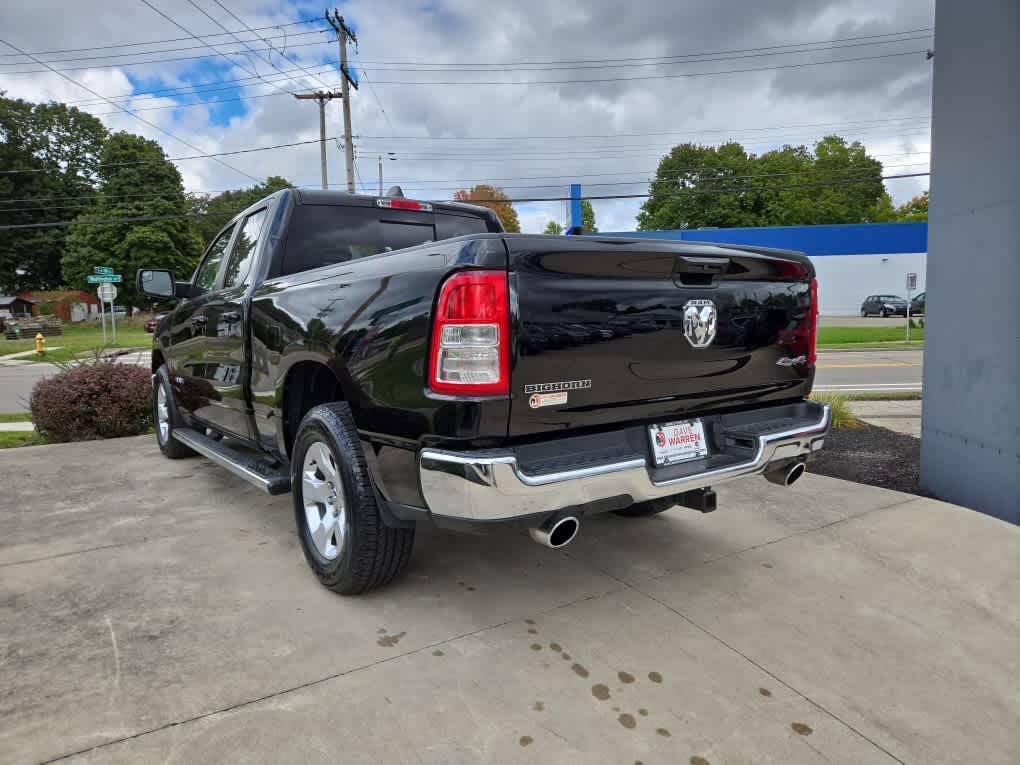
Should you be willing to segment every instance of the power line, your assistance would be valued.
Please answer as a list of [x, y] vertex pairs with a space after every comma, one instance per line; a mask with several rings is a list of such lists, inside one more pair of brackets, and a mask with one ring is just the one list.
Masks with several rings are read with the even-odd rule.
[[[41, 65], [45, 66], [60, 77], [118, 108], [121, 111], [135, 119], [186, 146], [201, 153], [201, 149], [167, 130], [139, 116], [128, 109], [120, 106], [96, 91], [63, 73], [57, 71], [44, 62], [27, 53], [9, 41], [0, 39], [1, 42], [18, 52], [31, 58]], [[206, 155], [218, 163], [258, 183], [262, 182], [246, 172], [210, 155]]]
[[460, 141], [527, 140], [569, 140], [599, 138], [614, 139], [625, 137], [644, 137], [683, 134], [690, 134], [744, 132], [838, 126], [843, 127], [868, 124], [918, 120], [930, 121], [929, 115], [918, 115], [843, 122], [801, 123], [789, 125], [767, 126], [752, 128], [707, 128], [695, 130], [681, 129], [632, 133], [552, 135], [484, 136], [416, 136], [412, 135], [394, 136], [360, 135], [362, 139]]
[[[207, 55], [191, 55], [164, 58], [119, 62], [103, 65], [74, 66], [61, 69], [55, 71], [76, 71], [84, 69], [116, 67], [145, 66], [156, 64], [203, 59], [210, 57]], [[130, 54], [113, 54], [102, 56], [71, 58], [55, 61], [52, 63], [65, 63], [73, 61], [89, 61], [143, 55], [157, 55], [166, 51], [153, 51], [149, 52], [138, 52]], [[330, 43], [333, 40], [321, 40], [313, 42], [298, 43], [288, 46], [292, 48], [311, 47]], [[4, 75], [22, 75], [40, 73], [54, 70], [37, 69], [33, 70], [5, 71]], [[196, 50], [204, 48], [206, 44], [179, 49], [182, 50]], [[2, 66], [12, 66], [25, 65], [26, 62], [7, 63]], [[244, 51], [228, 51], [227, 55], [243, 55]], [[41, 64], [48, 63], [41, 60], [37, 62]]]
[[[483, 66], [500, 67], [530, 65], [542, 65], [596, 63], [611, 63], [682, 58], [773, 50], [781, 48], [825, 44], [904, 35], [934, 31], [932, 26], [881, 34], [829, 39], [798, 43], [788, 43], [771, 46], [739, 49], [704, 51], [696, 53], [643, 57], [633, 57], [610, 59], [605, 58], [593, 59], [568, 59], [537, 61], [486, 62], [459, 62], [459, 66]], [[361, 63], [374, 64], [393, 64], [410, 65], [417, 64], [428, 65], [429, 62], [381, 60], [365, 60]]]
[[[198, 41], [202, 42], [200, 38], [188, 29], [168, 15], [159, 9], [148, 0], [139, 0], [145, 5], [165, 19], [186, 33], [191, 35]], [[224, 59], [232, 66], [244, 66], [235, 63], [233, 60], [210, 43], [204, 43], [208, 48], [212, 50]], [[256, 66], [249, 60], [248, 62], [251, 67], [248, 71], [254, 76], [265, 82], [264, 77], [258, 72]], [[215, 22], [202, 8], [193, 2], [193, 0], [189, 0], [191, 4]], [[272, 83], [267, 83], [277, 90], [283, 93], [290, 93]]]
[[[383, 106], [373, 85], [364, 67], [361, 67], [361, 72], [369, 86], [371, 92], [392, 133], [394, 128], [388, 114]], [[356, 54], [360, 65], [361, 61], [360, 55], [356, 49]]]
[[[144, 160], [99, 164], [97, 168], [159, 163], [166, 161], [172, 162], [212, 158], [288, 148], [316, 143], [320, 139], [310, 139], [300, 141], [219, 152], [166, 158], [165, 160]], [[610, 139], [621, 137], [639, 137], [670, 134], [698, 135], [710, 132], [720, 132], [727, 129], [711, 128], [707, 129], [693, 130], [660, 131], [649, 133], [609, 134], [591, 137]], [[735, 131], [730, 127], [731, 135], [747, 130], [759, 131], [796, 129], [802, 127], [844, 127], [857, 123], [805, 123], [801, 125], [783, 125], [767, 127], [739, 129]], [[54, 168], [33, 168], [14, 170], [1, 170], [0, 174], [43, 173], [52, 172]], [[535, 136], [542, 139], [559, 138], [580, 138], [585, 136]], [[488, 140], [480, 137], [468, 137], [460, 140]], [[326, 140], [335, 140], [340, 136], [329, 136]], [[459, 159], [465, 155], [457, 154], [452, 156]], [[400, 141], [410, 137], [400, 137]], [[905, 137], [898, 133], [896, 137]]]
[[[388, 60], [361, 60], [362, 64], [377, 64], [383, 66], [432, 66], [461, 68], [473, 66], [494, 67], [505, 69], [519, 67], [588, 64], [615, 65], [625, 66], [629, 62], [664, 63], [697, 63], [678, 59], [695, 59], [711, 56], [760, 52], [764, 56], [777, 54], [764, 52], [811, 45], [823, 45], [885, 37], [909, 35], [918, 32], [930, 32], [930, 27], [884, 34], [842, 38], [802, 43], [790, 43], [772, 46], [729, 50], [707, 51], [687, 54], [641, 57], [539, 61], [495, 62], [464, 62], [454, 63]], [[58, 59], [51, 59], [48, 63], [60, 63], [130, 57], [140, 55], [152, 55], [202, 49], [205, 45], [199, 45], [128, 53]], [[864, 44], [876, 45], [920, 39], [931, 35], [924, 35], [896, 40], [884, 40]], [[327, 33], [331, 30], [323, 28], [295, 35], [302, 36]], [[231, 32], [198, 35], [203, 39], [210, 37], [223, 37]], [[289, 47], [308, 47], [331, 41], [295, 44]], [[186, 60], [193, 57], [159, 59], [165, 61]], [[23, 66], [25, 62], [14, 62], [3, 66]], [[786, 52], [793, 53], [813, 52], [812, 50], [792, 50]], [[191, 36], [167, 41], [181, 41], [195, 38]], [[71, 49], [83, 51], [104, 49], [100, 48]], [[20, 54], [0, 54], [0, 56], [15, 56]], [[153, 63], [151, 60], [137, 63]], [[121, 65], [131, 65], [130, 61]]]
[[[41, 228], [64, 227], [75, 225], [113, 225], [122, 223], [143, 222], [159, 220], [168, 220], [236, 214], [239, 210], [211, 213], [198, 213], [161, 216], [139, 216], [111, 219], [103, 219], [60, 221], [41, 223], [0, 225], [0, 230], [31, 229]], [[731, 194], [766, 190], [771, 191], [783, 190], [784, 186], [760, 186], [717, 189], [687, 189], [658, 194], [660, 198], [691, 195], [714, 194]], [[850, 180], [801, 184], [789, 184], [784, 188], [817, 188], [867, 184], [874, 183], [876, 179]], [[470, 200], [475, 203], [482, 202], [499, 202], [522, 203], [553, 202], [569, 200], [570, 196], [556, 196], [552, 197], [519, 197], [508, 199], [492, 199]], [[651, 197], [651, 193], [633, 194], [589, 195], [584, 198], [595, 201], [602, 200], [636, 199]], [[912, 173], [880, 176], [879, 180], [886, 180], [929, 176], [930, 172]]]
[[[208, 83], [118, 94], [109, 97], [123, 99], [127, 101], [136, 101], [144, 99], [155, 99], [159, 97], [187, 96], [220, 91], [234, 91], [239, 90], [238, 83], [258, 85], [250, 81], [260, 79], [259, 75], [241, 77], [216, 80]], [[298, 79], [303, 75], [291, 74], [285, 76], [273, 75], [267, 75], [275, 83]], [[77, 100], [65, 101], [63, 103], [70, 106], [102, 103], [96, 99], [81, 99]], [[333, 72], [333, 67], [321, 67], [318, 73]]]
[[[668, 177], [639, 177], [632, 180], [592, 182], [586, 182], [584, 187], [629, 186], [667, 184], [676, 180], [684, 173], [718, 171], [724, 171], [728, 168], [695, 166], [672, 171]], [[9, 207], [0, 207], [0, 214], [68, 209], [79, 209], [91, 207], [100, 198], [100, 191], [93, 194], [51, 199], [86, 200], [76, 204]], [[827, 174], [816, 169], [776, 173], [765, 173], [741, 175], [730, 175], [706, 180], [722, 182]], [[104, 200], [131, 200], [167, 196], [168, 192], [151, 192], [147, 193], [120, 195], [101, 195]], [[505, 189], [545, 189], [561, 187], [565, 183], [545, 183], [541, 184], [511, 184], [501, 187]], [[835, 177], [866, 173], [863, 169], [850, 168], [827, 173]], [[927, 166], [927, 161], [897, 164], [883, 164], [883, 169]], [[417, 185], [430, 185], [445, 184], [451, 191], [456, 189], [449, 185], [457, 182], [436, 180], [418, 182]], [[207, 195], [230, 190], [186, 190], [186, 193]], [[369, 187], [362, 181], [356, 160], [355, 168], [359, 184], [365, 193], [369, 193]], [[47, 201], [47, 198], [27, 198], [13, 201]], [[404, 185], [410, 186], [416, 182], [408, 181], [399, 181]], [[117, 204], [130, 205], [133, 201], [118, 201]], [[295, 188], [309, 187], [313, 184], [298, 184]], [[445, 189], [435, 189], [431, 193], [436, 193]]]
[[[645, 62], [623, 63], [600, 63], [526, 67], [522, 66], [499, 66], [498, 71], [513, 72], [590, 70], [633, 68], [715, 62], [801, 54], [868, 46], [883, 45], [931, 39], [931, 35], [918, 35], [892, 40], [850, 43], [843, 45], [834, 45], [796, 50], [782, 50], [769, 53], [760, 53], [692, 58], [685, 60], [671, 60], [655, 59]], [[482, 68], [471, 67], [458, 64], [423, 64], [407, 66], [384, 64], [376, 64], [376, 71], [395, 72], [480, 72], [494, 73], [496, 65], [492, 64], [486, 65]]]
[[[9, 57], [29, 55], [39, 56], [71, 52], [82, 52], [127, 47], [132, 47], [163, 44], [188, 40], [192, 37], [181, 37], [152, 41], [114, 44], [81, 48], [59, 49], [44, 51], [31, 51], [27, 54], [7, 53], [0, 53], [0, 57]], [[262, 27], [256, 27], [251, 31], [260, 31], [274, 29], [280, 29], [288, 27], [320, 22], [318, 18], [313, 18]], [[224, 36], [224, 33], [203, 34], [201, 37], [217, 37]], [[299, 35], [310, 34], [315, 32], [299, 33]], [[316, 32], [325, 32], [325, 29], [321, 29]], [[196, 48], [201, 46], [191, 46]]]
[[493, 80], [485, 81], [475, 80], [469, 81], [375, 80], [376, 84], [415, 85], [468, 85], [472, 86], [487, 85], [538, 85], [585, 84], [702, 77], [741, 73], [783, 70], [825, 65], [857, 62], [924, 54], [928, 49], [921, 49], [894, 53], [782, 65], [702, 72], [674, 73], [625, 77], [548, 80]]
[[[585, 181], [584, 186], [628, 185], [649, 184], [658, 180], [656, 169], [646, 171], [626, 171], [602, 173], [565, 173], [556, 175], [472, 178], [464, 179], [401, 179], [393, 182], [409, 187], [468, 184], [478, 182], [496, 182], [538, 180], [559, 181], [541, 184], [507, 184], [502, 188], [550, 188], [565, 185], [572, 181], [591, 178], [628, 176], [635, 172], [642, 174], [632, 180], [605, 182]], [[166, 192], [154, 192], [116, 195], [107, 195], [99, 191], [94, 191], [87, 194], [65, 196], [29, 197], [0, 200], [0, 204], [11, 205], [16, 203], [79, 200], [97, 200], [101, 195], [106, 199], [119, 200], [163, 196]], [[84, 202], [80, 205], [0, 208], [0, 212], [23, 211], [45, 209], [71, 209], [88, 203]], [[231, 189], [184, 189], [187, 194], [211, 195], [235, 190]], [[690, 167], [673, 170], [667, 178], [696, 170], [705, 171], [725, 169], [717, 167]], [[883, 168], [928, 166], [928, 160], [902, 164], [883, 164]], [[880, 156], [893, 157], [927, 154], [929, 152], [908, 152], [894, 155], [868, 155], [873, 158]], [[296, 188], [310, 187], [314, 184], [295, 184]], [[332, 186], [339, 186], [344, 184], [328, 184]]]
[[[622, 184], [651, 183], [658, 172], [655, 168], [645, 171], [637, 171], [633, 170], [595, 173], [577, 173], [569, 172], [551, 175], [498, 177], [441, 179], [416, 178], [402, 179], [395, 182], [409, 186], [448, 184], [458, 184], [480, 182], [498, 182], [528, 180], [561, 180], [561, 183], [538, 184], [529, 187], [546, 188], [565, 184], [567, 182], [591, 178], [627, 176], [638, 172], [641, 176], [632, 181], [613, 182]], [[86, 194], [65, 196], [29, 197], [0, 200], [0, 205], [28, 202], [60, 201], [98, 198], [103, 192], [93, 191]], [[918, 151], [889, 154], [870, 154], [870, 158], [899, 158], [911, 156], [928, 155], [929, 151]], [[160, 196], [164, 193], [144, 193], [113, 195], [103, 195], [108, 199], [121, 199]], [[235, 189], [185, 189], [185, 193], [208, 195], [231, 191]], [[669, 173], [673, 175], [695, 170], [718, 170], [724, 168], [701, 166], [675, 169]], [[926, 165], [928, 160], [901, 165], [882, 164], [884, 168]], [[585, 182], [586, 186], [610, 184], [594, 182]], [[311, 186], [311, 184], [296, 184], [296, 187]], [[511, 186], [507, 188], [521, 188], [529, 186]], [[39, 209], [37, 208], [12, 208], [16, 209]], [[328, 184], [332, 186], [338, 186], [343, 184]]]
[[[318, 75], [313, 73], [285, 53], [281, 51], [279, 55], [308, 75], [319, 82], [323, 87], [330, 87]], [[239, 17], [235, 14], [219, 0], [213, 0], [217, 6], [223, 10], [246, 29], [254, 34], [254, 31]], [[271, 59], [273, 46], [267, 39], [263, 38], [256, 34], [269, 48], [270, 52], [270, 59], [266, 62], [280, 73], [285, 74], [287, 73], [281, 70], [273, 64]], [[194, 4], [193, 0], [188, 1]]]

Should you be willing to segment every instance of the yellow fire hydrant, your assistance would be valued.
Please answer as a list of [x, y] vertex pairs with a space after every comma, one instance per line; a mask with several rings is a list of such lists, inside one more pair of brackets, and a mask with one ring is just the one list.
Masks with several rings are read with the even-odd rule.
[[45, 338], [41, 332], [35, 336], [35, 340], [36, 352], [40, 356], [45, 354]]

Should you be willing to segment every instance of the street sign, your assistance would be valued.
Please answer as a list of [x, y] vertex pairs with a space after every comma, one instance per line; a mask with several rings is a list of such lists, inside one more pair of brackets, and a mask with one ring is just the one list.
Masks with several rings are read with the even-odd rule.
[[117, 289], [113, 284], [107, 283], [101, 283], [97, 290], [99, 298], [106, 302], [112, 302], [117, 296]]
[[110, 267], [100, 266], [96, 266], [94, 269], [94, 273], [99, 274], [113, 274], [114, 270]]
[[104, 273], [102, 274], [93, 274], [87, 275], [87, 282], [91, 284], [112, 283], [122, 283], [122, 274]]

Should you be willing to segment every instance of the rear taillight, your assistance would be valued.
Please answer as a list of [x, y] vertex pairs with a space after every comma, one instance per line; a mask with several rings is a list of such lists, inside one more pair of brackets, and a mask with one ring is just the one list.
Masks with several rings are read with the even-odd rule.
[[500, 271], [469, 271], [455, 274], [445, 281], [440, 288], [432, 331], [429, 386], [434, 392], [453, 395], [509, 395], [509, 297], [506, 272]]
[[817, 336], [819, 309], [817, 280], [812, 278], [809, 284], [808, 295], [809, 305], [803, 307], [804, 311], [799, 313], [797, 320], [793, 325], [780, 331], [777, 340], [777, 345], [784, 347], [785, 357], [778, 362], [787, 366], [800, 366], [813, 367], [817, 360]]
[[817, 359], [817, 337], [819, 310], [817, 278], [812, 278], [810, 282], [809, 295], [811, 304], [809, 318], [807, 345], [807, 362], [809, 366], [815, 366]]

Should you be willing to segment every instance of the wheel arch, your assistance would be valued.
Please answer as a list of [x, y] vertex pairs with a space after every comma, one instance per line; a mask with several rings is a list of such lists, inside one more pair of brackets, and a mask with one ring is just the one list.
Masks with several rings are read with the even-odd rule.
[[156, 348], [152, 350], [151, 361], [151, 370], [154, 375], [157, 372], [159, 368], [165, 364], [165, 357], [161, 349]]
[[332, 368], [321, 360], [311, 359], [305, 359], [294, 362], [286, 371], [279, 389], [278, 398], [280, 403], [281, 431], [284, 453], [290, 456], [299, 424], [306, 413], [317, 405], [347, 400], [339, 379]]

